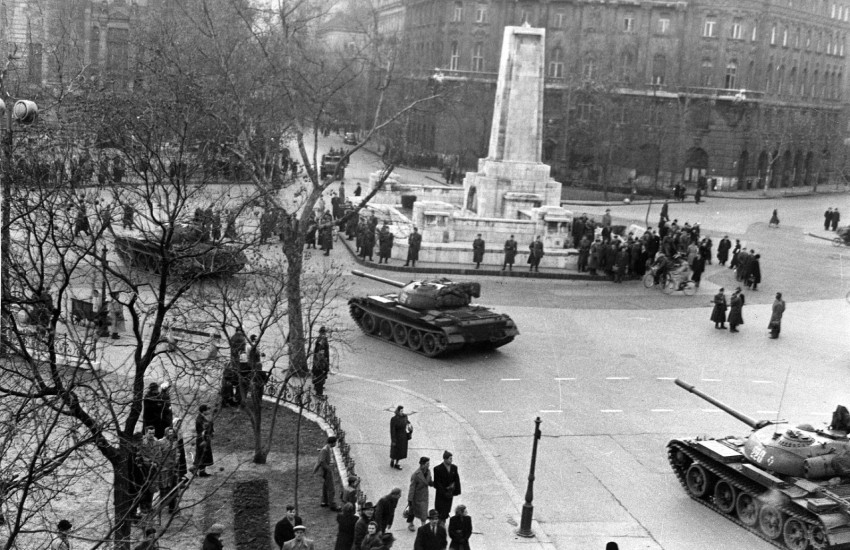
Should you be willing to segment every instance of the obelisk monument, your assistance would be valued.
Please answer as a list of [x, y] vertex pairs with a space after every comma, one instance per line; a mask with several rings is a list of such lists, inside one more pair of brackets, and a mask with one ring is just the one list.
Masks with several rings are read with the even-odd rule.
[[542, 147], [545, 52], [545, 29], [526, 26], [505, 26], [489, 145], [488, 157], [479, 161], [478, 173], [467, 173], [464, 184], [465, 209], [476, 212], [479, 217], [516, 219], [518, 209], [544, 206], [560, 206], [560, 184], [550, 178], [550, 166], [541, 162]]

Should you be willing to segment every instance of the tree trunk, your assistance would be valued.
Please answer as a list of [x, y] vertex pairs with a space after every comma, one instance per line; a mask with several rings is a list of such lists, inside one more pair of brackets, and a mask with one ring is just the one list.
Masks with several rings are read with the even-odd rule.
[[120, 443], [120, 459], [113, 465], [113, 504], [115, 525], [113, 534], [114, 546], [116, 550], [130, 550], [131, 526], [129, 518], [136, 504], [130, 488], [131, 481], [129, 477], [130, 469], [130, 462], [134, 458], [128, 443]]
[[262, 386], [255, 383], [254, 388], [252, 388], [251, 405], [252, 409], [252, 427], [254, 438], [254, 452], [253, 463], [258, 464], [266, 464], [269, 450], [263, 447], [262, 426]]
[[286, 286], [287, 296], [289, 329], [288, 340], [290, 351], [290, 368], [295, 376], [304, 377], [308, 375], [307, 356], [305, 348], [305, 339], [303, 327], [301, 280], [303, 261], [303, 250], [299, 249], [286, 254], [287, 258], [287, 282]]

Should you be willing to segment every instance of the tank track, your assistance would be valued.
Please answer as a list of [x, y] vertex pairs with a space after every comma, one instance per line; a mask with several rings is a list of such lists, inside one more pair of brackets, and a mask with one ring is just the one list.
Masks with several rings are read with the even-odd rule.
[[[748, 493], [757, 499], [769, 489], [757, 483], [716, 460], [689, 447], [681, 441], [673, 440], [667, 446], [668, 460], [685, 492], [696, 501], [776, 547], [788, 550], [781, 533], [776, 539], [772, 539], [759, 528], [758, 523], [751, 527], [739, 519], [736, 512], [727, 513], [721, 510], [714, 501], [713, 490], [706, 496], [701, 498], [693, 494], [687, 484], [686, 475], [687, 468], [676, 458], [676, 454], [680, 452], [688, 457], [692, 463], [700, 463], [719, 480], [724, 480], [738, 490]], [[795, 518], [804, 523], [810, 529], [819, 527], [825, 534], [826, 528], [814, 514], [789, 502], [776, 506], [783, 515]], [[822, 545], [814, 545], [810, 543], [806, 548], [814, 550], [832, 550], [846, 547], [846, 545], [831, 546], [826, 542]]]
[[[422, 326], [396, 318], [390, 318], [380, 311], [370, 309], [361, 304], [349, 303], [350, 314], [352, 318], [366, 335], [385, 341], [427, 357], [435, 357], [464, 347], [464, 343], [456, 344], [449, 344], [446, 335], [440, 330]], [[375, 322], [374, 326], [367, 326], [370, 322], [366, 316], [370, 314]], [[390, 330], [384, 330], [383, 321], [389, 322]], [[403, 332], [396, 327], [405, 327]], [[418, 337], [411, 338], [416, 333]]]

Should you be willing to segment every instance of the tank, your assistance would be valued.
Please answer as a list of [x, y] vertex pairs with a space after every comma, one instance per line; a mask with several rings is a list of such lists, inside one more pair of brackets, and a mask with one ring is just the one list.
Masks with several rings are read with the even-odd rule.
[[[173, 273], [179, 277], [192, 278], [218, 277], [233, 274], [243, 269], [247, 262], [245, 254], [236, 247], [212, 243], [204, 240], [202, 231], [194, 226], [189, 225], [176, 228], [172, 240], [172, 251], [179, 259], [171, 265]], [[116, 234], [114, 240], [116, 251], [125, 264], [136, 268], [159, 273], [162, 261], [159, 242]]]
[[466, 347], [479, 347], [493, 349], [510, 343], [519, 333], [513, 321], [508, 315], [497, 313], [485, 307], [473, 304], [471, 299], [480, 297], [480, 284], [476, 282], [454, 282], [444, 279], [405, 283], [354, 270], [353, 275], [378, 281], [400, 289], [397, 293], [351, 298], [349, 302], [351, 317], [367, 335], [384, 340], [429, 357], [434, 357]]
[[676, 384], [721, 409], [751, 428], [748, 435], [716, 438], [674, 439], [667, 444], [668, 459], [680, 483], [691, 498], [776, 546], [793, 550], [850, 549], [850, 443], [846, 432], [825, 425], [818, 427], [805, 423], [795, 425], [785, 421], [756, 420], [699, 391], [693, 386], [677, 379]]

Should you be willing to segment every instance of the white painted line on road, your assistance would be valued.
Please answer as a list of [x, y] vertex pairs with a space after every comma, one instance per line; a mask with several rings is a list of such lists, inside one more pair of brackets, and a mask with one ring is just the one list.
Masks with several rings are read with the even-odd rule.
[[498, 410], [479, 410], [479, 413], [484, 414], [500, 414], [504, 411]]
[[538, 412], [543, 413], [561, 413], [564, 411], [562, 410], [541, 410]]
[[669, 412], [673, 412], [673, 410], [671, 409], [651, 409], [651, 412], [657, 412], [655, 413], [665, 412], [663, 413]]
[[606, 377], [606, 380], [629, 380], [632, 378], [628, 377]]
[[462, 382], [467, 380], [465, 379], [456, 379], [446, 378], [448, 379], [443, 379], [444, 382]]
[[602, 413], [622, 413], [623, 411], [624, 410], [616, 409], [603, 409], [599, 411]]
[[833, 413], [815, 412], [811, 412], [808, 414], [816, 416], [831, 416], [832, 414]]
[[575, 378], [569, 378], [557, 377], [553, 379], [557, 381], [574, 381], [577, 379]]
[[394, 383], [406, 382], [409, 380], [401, 379], [389, 379], [385, 381], [387, 382]]
[[501, 381], [521, 381], [521, 379], [519, 378], [502, 378]]
[[755, 412], [758, 414], [762, 414], [773, 415], [778, 414], [778, 411], [771, 411], [763, 410], [759, 410]]
[[718, 379], [708, 378], [704, 378], [700, 380], [703, 382], [719, 382], [722, 380]]
[[773, 384], [774, 382], [775, 381], [765, 380], [753, 380], [752, 383], [757, 384]]
[[723, 412], [719, 409], [701, 409], [702, 412], [711, 413], [716, 413]]
[[671, 381], [676, 379], [673, 377], [658, 377], [657, 380], [666, 381]]

